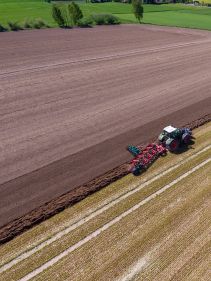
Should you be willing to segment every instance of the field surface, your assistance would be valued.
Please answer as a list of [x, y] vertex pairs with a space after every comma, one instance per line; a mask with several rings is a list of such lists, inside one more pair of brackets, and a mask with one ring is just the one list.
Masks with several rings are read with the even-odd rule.
[[128, 281], [132, 280], [149, 281], [210, 281], [211, 245], [211, 189], [211, 122], [198, 129], [194, 130], [195, 144], [186, 152], [176, 155], [169, 154], [165, 157], [159, 159], [143, 174], [139, 178], [129, 175], [99, 191], [82, 201], [21, 235], [8, 243], [0, 246], [0, 281], [24, 281], [31, 280], [42, 281], [53, 280], [90, 281], [95, 280]]
[[[204, 29], [211, 30], [211, 9], [206, 7], [197, 7], [180, 4], [152, 5], [148, 4], [144, 6], [144, 14], [143, 23], [183, 27]], [[56, 24], [52, 18], [51, 13], [51, 4], [48, 3], [42, 0], [0, 0], [0, 23], [7, 27], [8, 21], [17, 21], [22, 23], [27, 19], [32, 19], [41, 18], [48, 22], [49, 26], [56, 26]], [[78, 1], [79, 4], [85, 16], [89, 16], [95, 13], [111, 13], [119, 17], [122, 23], [138, 23], [132, 12], [132, 7], [130, 4], [112, 3], [104, 3], [98, 4], [86, 3], [82, 1]]]
[[0, 72], [0, 123], [0, 143], [1, 147], [0, 170], [0, 227], [62, 194], [69, 191], [86, 182], [127, 161], [130, 157], [124, 147], [130, 143], [144, 143], [157, 136], [164, 125], [171, 123], [176, 126], [185, 124], [211, 112], [211, 59], [210, 55], [211, 41], [210, 33], [197, 31], [130, 25], [131, 26], [103, 27], [87, 30], [59, 30], [25, 31], [21, 33], [3, 33], [0, 48], [1, 67]]

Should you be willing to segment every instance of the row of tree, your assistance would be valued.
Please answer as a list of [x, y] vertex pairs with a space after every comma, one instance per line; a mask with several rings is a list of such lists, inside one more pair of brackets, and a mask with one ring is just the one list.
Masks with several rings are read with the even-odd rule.
[[[58, 4], [53, 4], [52, 7], [52, 15], [59, 27], [66, 28], [73, 26], [79, 26], [83, 17], [83, 14], [79, 6], [79, 5], [74, 2], [69, 3], [66, 7], [66, 5]], [[132, 0], [132, 4], [133, 12], [135, 16], [139, 22], [140, 23], [143, 17], [144, 9], [142, 4], [142, 0]]]

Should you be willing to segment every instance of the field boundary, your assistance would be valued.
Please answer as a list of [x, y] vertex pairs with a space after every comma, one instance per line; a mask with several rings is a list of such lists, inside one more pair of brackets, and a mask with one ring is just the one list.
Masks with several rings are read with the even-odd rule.
[[28, 274], [19, 280], [20, 281], [27, 281], [33, 278], [44, 271], [45, 270], [52, 266], [63, 258], [65, 257], [72, 252], [98, 236], [103, 232], [105, 231], [120, 221], [127, 216], [135, 211], [142, 206], [154, 199], [173, 186], [182, 180], [201, 168], [210, 162], [211, 162], [211, 158], [209, 158], [194, 167], [174, 180], [170, 183], [164, 186], [160, 189], [149, 196], [132, 207], [118, 216], [113, 219], [87, 236], [61, 253]]
[[[94, 179], [90, 181], [86, 184], [76, 188], [71, 191], [64, 194], [33, 210], [25, 215], [14, 220], [4, 226], [0, 230], [0, 245], [5, 243], [27, 230], [45, 220], [62, 211], [66, 208], [73, 205], [78, 202], [82, 200], [86, 197], [101, 189], [111, 183], [121, 178], [129, 173], [127, 169], [127, 164], [129, 163], [125, 163], [109, 171], [105, 174]], [[188, 124], [182, 125], [193, 129], [197, 128], [211, 121], [211, 114], [209, 114]], [[77, 193], [76, 195], [76, 190], [77, 188]]]
[[47, 239], [29, 250], [27, 250], [17, 256], [10, 261], [0, 266], [0, 273], [1, 273], [9, 269], [18, 263], [26, 259], [37, 252], [41, 250], [45, 247], [51, 244], [64, 236], [68, 234], [72, 231], [88, 222], [109, 209], [116, 205], [130, 196], [138, 192], [149, 185], [153, 183], [164, 176], [173, 171], [182, 165], [185, 164], [196, 157], [210, 149], [211, 145], [208, 145], [202, 149], [175, 165], [171, 166], [164, 171], [145, 181], [143, 183], [134, 185], [132, 189], [127, 191], [119, 196], [115, 198], [111, 198], [111, 201], [100, 206], [95, 210], [87, 214], [79, 220], [68, 226], [62, 230], [56, 233], [50, 238]]

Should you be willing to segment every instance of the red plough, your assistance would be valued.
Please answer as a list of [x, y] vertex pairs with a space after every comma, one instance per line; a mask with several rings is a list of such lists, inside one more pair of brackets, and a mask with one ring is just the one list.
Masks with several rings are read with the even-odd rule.
[[131, 161], [129, 170], [135, 175], [139, 175], [142, 171], [146, 170], [156, 159], [160, 156], [166, 155], [167, 151], [166, 148], [159, 144], [153, 143], [151, 143], [144, 148], [140, 146], [137, 147], [133, 146], [128, 146], [127, 149], [134, 157], [135, 158]]

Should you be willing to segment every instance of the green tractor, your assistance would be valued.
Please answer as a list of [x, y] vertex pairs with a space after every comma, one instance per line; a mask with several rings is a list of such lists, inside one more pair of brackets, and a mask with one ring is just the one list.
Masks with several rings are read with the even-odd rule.
[[184, 128], [178, 129], [180, 128], [174, 128], [172, 125], [165, 127], [162, 132], [158, 137], [159, 143], [166, 147], [169, 151], [174, 152], [178, 151], [179, 147], [190, 144], [192, 136], [192, 133], [190, 129], [188, 128]]

